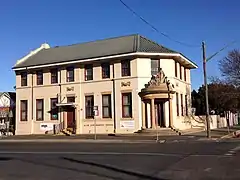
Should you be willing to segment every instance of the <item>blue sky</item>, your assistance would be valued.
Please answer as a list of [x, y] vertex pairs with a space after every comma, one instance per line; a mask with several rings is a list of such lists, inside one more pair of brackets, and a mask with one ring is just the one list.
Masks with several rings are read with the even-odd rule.
[[[50, 43], [50, 46], [65, 45], [130, 34], [138, 33], [147, 37], [167, 47], [181, 52], [192, 60], [198, 64], [199, 68], [192, 71], [192, 86], [196, 89], [203, 83], [202, 72], [202, 57], [200, 48], [190, 48], [176, 43], [158, 34], [140, 20], [129, 11], [117, 0], [40, 0], [36, 1], [28, 0], [1, 0], [0, 7], [0, 60], [1, 64], [0, 69], [0, 91], [12, 91], [15, 84], [15, 75], [11, 68], [17, 60], [45, 42]], [[239, 21], [240, 13], [239, 9], [240, 5], [240, 1], [234, 0], [177, 0], [124, 0], [124, 2], [130, 6], [161, 31], [167, 34], [176, 40], [183, 41], [190, 44], [197, 44], [201, 45], [201, 41], [205, 41], [207, 45], [207, 57], [233, 40], [240, 40], [240, 26]], [[228, 50], [239, 47], [240, 43], [237, 42], [208, 63], [208, 76], [220, 76], [218, 69], [218, 60], [222, 58], [226, 55]]]

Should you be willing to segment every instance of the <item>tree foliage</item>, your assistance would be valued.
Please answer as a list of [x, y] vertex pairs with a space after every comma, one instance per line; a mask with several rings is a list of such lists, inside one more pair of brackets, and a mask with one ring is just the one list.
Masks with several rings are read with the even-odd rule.
[[235, 49], [231, 51], [230, 51], [227, 56], [220, 60], [219, 64], [219, 68], [223, 77], [227, 80], [229, 84], [232, 84], [236, 86], [240, 86], [240, 51]]
[[[221, 82], [216, 83], [215, 81], [214, 83], [212, 83], [208, 84], [208, 88], [209, 94], [208, 93], [209, 99], [209, 107], [210, 111], [214, 111], [216, 115], [217, 114], [221, 114], [225, 111], [230, 111], [235, 112], [238, 110], [239, 106], [239, 89], [233, 85], [226, 84]], [[203, 86], [198, 89], [197, 93], [194, 89], [192, 92], [192, 106], [196, 108], [196, 115], [204, 115], [206, 111], [205, 94], [205, 86]]]

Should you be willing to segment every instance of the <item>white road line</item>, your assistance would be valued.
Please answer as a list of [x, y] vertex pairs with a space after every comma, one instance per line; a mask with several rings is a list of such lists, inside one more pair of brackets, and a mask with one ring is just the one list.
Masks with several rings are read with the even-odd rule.
[[185, 155], [177, 154], [173, 154], [157, 153], [130, 153], [114, 152], [46, 152], [24, 151], [11, 151], [13, 152], [7, 151], [0, 151], [0, 154], [67, 154], [72, 155], [70, 154], [77, 155], [130, 155], [147, 156], [174, 156], [176, 157], [183, 156]]
[[230, 150], [226, 153], [224, 154], [227, 156], [234, 156], [238, 150], [239, 152], [240, 150], [240, 145]]

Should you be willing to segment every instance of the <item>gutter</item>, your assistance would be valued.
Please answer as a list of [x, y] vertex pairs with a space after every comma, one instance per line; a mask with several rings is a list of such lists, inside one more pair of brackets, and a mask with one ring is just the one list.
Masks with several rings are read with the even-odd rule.
[[114, 130], [113, 132], [115, 135], [116, 131], [116, 99], [115, 95], [116, 97], [115, 83], [115, 76], [114, 63], [113, 64], [113, 80], [112, 78], [113, 84], [113, 110], [114, 114], [113, 118], [114, 122]]

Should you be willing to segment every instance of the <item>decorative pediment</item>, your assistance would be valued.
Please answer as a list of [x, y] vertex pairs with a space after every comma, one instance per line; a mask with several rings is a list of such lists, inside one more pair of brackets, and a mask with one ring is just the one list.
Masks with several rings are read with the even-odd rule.
[[161, 68], [160, 69], [156, 76], [153, 75], [151, 78], [151, 80], [147, 83], [149, 84], [145, 84], [145, 88], [160, 86], [161, 84], [166, 83], [166, 78], [165, 74]]

